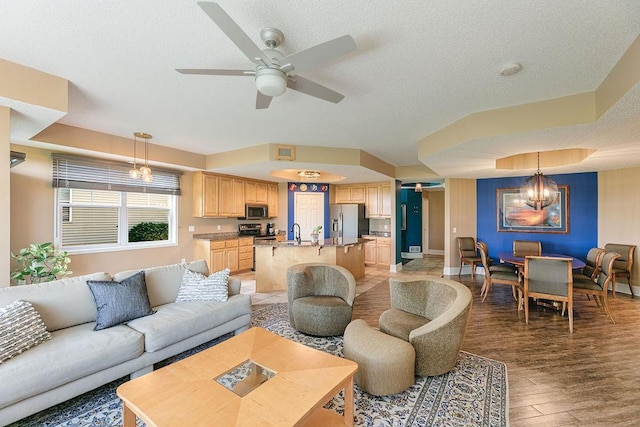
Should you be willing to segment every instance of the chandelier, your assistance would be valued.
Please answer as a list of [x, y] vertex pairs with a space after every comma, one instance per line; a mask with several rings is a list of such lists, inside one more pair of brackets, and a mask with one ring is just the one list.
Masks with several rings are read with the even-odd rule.
[[298, 171], [297, 174], [300, 177], [306, 179], [318, 179], [321, 175], [320, 171], [304, 170], [302, 171]]
[[418, 182], [418, 183], [415, 184], [414, 191], [417, 192], [421, 192], [423, 191], [422, 184]]
[[[129, 176], [134, 179], [142, 178], [143, 181], [149, 183], [153, 181], [153, 178], [151, 170], [148, 165], [148, 142], [152, 137], [151, 135], [146, 133], [140, 132], [134, 132], [133, 146], [134, 150], [133, 165], [132, 169], [129, 170]], [[137, 151], [138, 139], [144, 139], [144, 165], [138, 168], [137, 165]]]
[[557, 200], [558, 194], [558, 187], [554, 180], [542, 174], [540, 170], [540, 156], [538, 151], [537, 156], [537, 172], [532, 176], [525, 180], [520, 189], [520, 196], [526, 204], [536, 210], [540, 210], [552, 204]]

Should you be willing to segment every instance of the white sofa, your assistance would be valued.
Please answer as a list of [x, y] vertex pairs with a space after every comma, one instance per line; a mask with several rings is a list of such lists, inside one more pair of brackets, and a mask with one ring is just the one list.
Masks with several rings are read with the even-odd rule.
[[133, 378], [152, 371], [153, 364], [230, 332], [239, 333], [249, 328], [251, 313], [250, 296], [240, 294], [240, 280], [230, 277], [229, 282], [229, 299], [225, 302], [175, 302], [185, 268], [207, 275], [208, 271], [206, 261], [200, 260], [187, 265], [177, 264], [144, 269], [149, 300], [156, 313], [130, 321], [125, 325], [94, 331], [97, 310], [86, 280], [122, 280], [141, 270], [124, 271], [111, 276], [107, 273], [98, 273], [59, 280], [41, 284], [20, 286], [0, 289], [0, 307], [4, 307], [17, 300], [29, 301], [38, 312], [52, 335], [51, 339], [30, 349], [0, 365], [0, 425], [5, 425], [67, 400], [109, 382], [127, 375]]

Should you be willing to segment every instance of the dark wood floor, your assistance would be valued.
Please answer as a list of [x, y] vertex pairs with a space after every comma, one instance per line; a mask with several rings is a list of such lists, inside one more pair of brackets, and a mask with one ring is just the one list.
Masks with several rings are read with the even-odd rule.
[[[508, 366], [510, 420], [513, 427], [534, 425], [555, 426], [640, 426], [640, 298], [619, 293], [615, 299], [609, 298], [610, 306], [617, 324], [612, 324], [602, 310], [583, 296], [574, 297], [574, 334], [569, 333], [567, 316], [563, 317], [554, 310], [531, 306], [529, 324], [525, 324], [523, 310], [519, 313], [508, 286], [494, 285], [484, 304], [479, 297], [483, 276], [476, 276], [474, 283], [469, 276], [452, 276], [448, 278], [462, 282], [472, 290], [474, 301], [462, 350], [504, 362]], [[384, 282], [355, 298], [353, 318], [362, 318], [377, 327], [379, 314], [389, 307], [389, 285]]]

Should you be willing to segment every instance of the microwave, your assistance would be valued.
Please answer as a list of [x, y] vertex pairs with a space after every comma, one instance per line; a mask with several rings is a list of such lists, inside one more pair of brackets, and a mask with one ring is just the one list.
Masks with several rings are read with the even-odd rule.
[[257, 204], [247, 203], [245, 206], [245, 219], [264, 219], [268, 218], [268, 206], [265, 204]]

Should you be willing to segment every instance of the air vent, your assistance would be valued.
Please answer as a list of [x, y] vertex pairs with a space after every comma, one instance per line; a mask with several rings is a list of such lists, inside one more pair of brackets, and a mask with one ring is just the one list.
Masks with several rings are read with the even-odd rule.
[[11, 168], [25, 161], [26, 157], [26, 154], [21, 152], [11, 151], [10, 154], [10, 168]]

